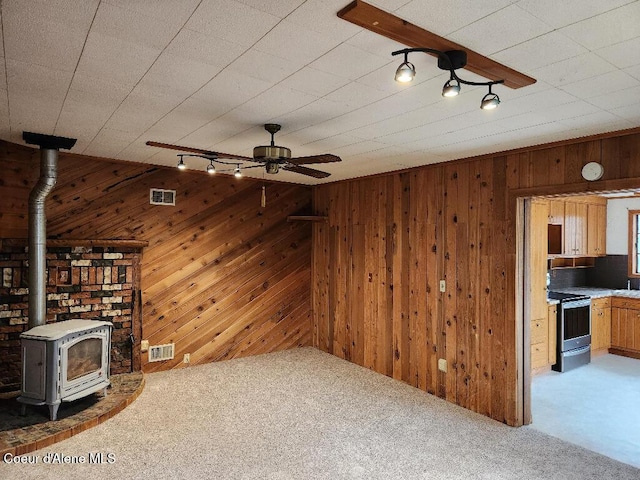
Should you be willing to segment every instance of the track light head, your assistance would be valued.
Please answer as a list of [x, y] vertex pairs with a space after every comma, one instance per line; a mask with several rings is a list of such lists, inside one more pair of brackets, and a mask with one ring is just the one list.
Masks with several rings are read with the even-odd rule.
[[414, 79], [415, 75], [415, 68], [413, 64], [408, 61], [408, 53], [405, 53], [403, 63], [397, 68], [395, 76], [395, 80], [400, 83], [406, 83], [410, 82]]
[[182, 156], [180, 156], [180, 159], [177, 165], [177, 168], [181, 170], [185, 170], [187, 167], [183, 160]]
[[216, 169], [214, 163], [213, 165], [213, 161], [211, 161], [209, 165], [206, 168], [207, 173], [211, 174], [212, 175], [216, 173]]
[[458, 95], [460, 91], [460, 84], [458, 80], [452, 78], [444, 84], [442, 92], [442, 96], [447, 97], [453, 97]]
[[240, 165], [237, 165], [234, 171], [234, 175], [236, 178], [240, 178], [242, 177], [242, 173], [240, 169]]
[[492, 110], [496, 108], [500, 104], [500, 100], [497, 94], [493, 93], [491, 91], [486, 94], [483, 98], [481, 102], [481, 109], [486, 110]]

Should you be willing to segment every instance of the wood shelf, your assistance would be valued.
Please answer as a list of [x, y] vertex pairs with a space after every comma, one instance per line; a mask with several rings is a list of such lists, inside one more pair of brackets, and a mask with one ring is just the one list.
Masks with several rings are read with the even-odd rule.
[[548, 259], [548, 268], [551, 269], [574, 268], [587, 268], [595, 266], [595, 257], [553, 257]]

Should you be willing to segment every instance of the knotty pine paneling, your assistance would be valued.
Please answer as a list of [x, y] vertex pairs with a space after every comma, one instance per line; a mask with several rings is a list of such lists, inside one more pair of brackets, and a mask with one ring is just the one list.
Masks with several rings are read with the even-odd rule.
[[[640, 133], [636, 130], [596, 137], [417, 168], [408, 171], [317, 186], [314, 191], [314, 211], [329, 218], [328, 224], [314, 224], [312, 268], [313, 344], [320, 349], [412, 385], [457, 404], [510, 425], [519, 425], [522, 412], [517, 412], [516, 301], [516, 197], [520, 196], [588, 192], [640, 187]], [[606, 171], [602, 181], [589, 183], [581, 180], [580, 170], [589, 161], [602, 161]], [[447, 373], [438, 370], [438, 358], [447, 360]], [[446, 280], [446, 292], [439, 292], [439, 280]]]
[[[47, 234], [49, 238], [74, 239], [132, 239], [149, 241], [143, 252], [141, 266], [143, 336], [151, 345], [176, 343], [175, 360], [149, 363], [147, 353], [142, 354], [143, 370], [148, 372], [182, 367], [183, 354], [188, 353], [193, 364], [263, 353], [312, 344], [310, 291], [311, 249], [311, 222], [286, 222], [287, 215], [309, 212], [312, 188], [282, 183], [267, 183], [267, 208], [260, 208], [262, 182], [246, 178], [238, 180], [228, 176], [211, 177], [205, 174], [130, 162], [113, 161], [60, 153], [58, 183], [47, 200]], [[28, 195], [39, 174], [39, 151], [0, 141], [3, 172], [0, 182], [0, 196], [5, 199], [0, 205], [0, 238], [27, 238]], [[176, 207], [149, 205], [149, 191], [151, 187], [177, 190]]]

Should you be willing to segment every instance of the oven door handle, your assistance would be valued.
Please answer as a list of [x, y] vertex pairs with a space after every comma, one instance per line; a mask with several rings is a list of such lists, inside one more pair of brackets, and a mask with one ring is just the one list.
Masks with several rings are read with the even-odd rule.
[[590, 344], [575, 349], [563, 352], [562, 352], [565, 357], [570, 357], [579, 355], [584, 353], [590, 350]]

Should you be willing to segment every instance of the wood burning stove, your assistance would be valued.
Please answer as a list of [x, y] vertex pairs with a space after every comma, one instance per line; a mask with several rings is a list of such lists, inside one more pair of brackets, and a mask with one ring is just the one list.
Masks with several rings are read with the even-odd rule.
[[112, 322], [89, 320], [69, 320], [35, 327], [21, 334], [22, 356], [22, 391], [17, 400], [23, 404], [22, 410], [25, 411], [27, 405], [48, 405], [51, 420], [56, 420], [59, 406], [62, 401], [73, 401], [103, 389], [105, 394], [109, 383], [110, 351]]

